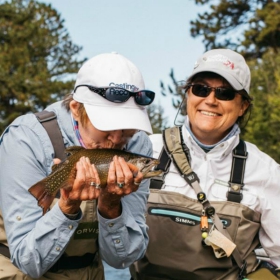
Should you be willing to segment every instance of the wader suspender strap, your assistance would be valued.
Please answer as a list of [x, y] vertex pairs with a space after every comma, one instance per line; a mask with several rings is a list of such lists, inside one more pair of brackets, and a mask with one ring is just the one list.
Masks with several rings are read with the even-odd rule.
[[153, 189], [161, 189], [164, 182], [164, 179], [166, 175], [168, 172], [171, 161], [171, 160], [168, 154], [164, 148], [162, 148], [161, 152], [158, 159], [160, 160], [160, 162], [155, 169], [156, 170], [162, 170], [163, 172], [163, 174], [159, 176], [151, 178], [150, 183], [150, 188]]
[[[57, 121], [57, 117], [55, 113], [51, 111], [50, 112], [45, 110], [34, 114], [47, 132], [53, 146], [55, 154], [55, 157], [60, 159], [62, 161], [66, 159], [66, 155], [65, 150], [63, 138]], [[56, 198], [60, 198], [60, 191], [56, 193]]]
[[[66, 155], [64, 151], [65, 149], [63, 140], [62, 135], [57, 122], [57, 118], [55, 113], [44, 110], [35, 114], [38, 120], [42, 125], [44, 127], [48, 134], [52, 144], [55, 152], [55, 156], [63, 161], [66, 157]], [[0, 254], [4, 255], [5, 257], [10, 258], [10, 255], [9, 248], [3, 244], [0, 243]], [[58, 196], [56, 197], [59, 197], [60, 193], [58, 191]]]
[[10, 258], [10, 253], [9, 248], [5, 245], [1, 243], [0, 244], [0, 254], [8, 258]]
[[246, 161], [248, 154], [246, 150], [246, 146], [243, 140], [240, 140], [238, 146], [234, 149], [233, 154], [232, 166], [229, 184], [230, 189], [229, 190], [227, 194], [228, 201], [230, 201], [240, 203], [243, 197], [242, 190], [244, 185], [243, 183], [245, 168]]
[[[43, 126], [47, 132], [52, 143], [55, 153], [55, 157], [61, 159], [62, 161], [66, 159], [66, 155], [65, 150], [63, 138], [60, 129], [58, 125], [56, 113], [47, 111], [43, 111], [35, 114], [38, 120]], [[55, 273], [59, 270], [64, 269], [78, 269], [86, 267], [90, 265], [94, 260], [97, 254], [87, 253], [82, 256], [72, 256], [68, 257], [64, 254], [60, 257], [56, 263], [48, 271]], [[57, 192], [56, 198], [60, 198], [60, 192]]]
[[[246, 151], [246, 146], [243, 140], [239, 139], [241, 140], [233, 152], [233, 158], [231, 171], [229, 185], [229, 190], [227, 194], [227, 200], [230, 201], [240, 203], [243, 197], [242, 190], [244, 185], [243, 183], [245, 168], [246, 161], [248, 154]], [[164, 175], [159, 177], [155, 177], [151, 179], [150, 188], [153, 189], [161, 189], [164, 182], [165, 175], [167, 174], [171, 161], [171, 160], [165, 148], [163, 148], [159, 157], [160, 163], [156, 169], [162, 170]], [[183, 141], [183, 150], [188, 153], [188, 149]], [[182, 135], [180, 135], [180, 136], [182, 140]], [[188, 158], [189, 161], [189, 155]]]
[[[53, 112], [43, 111], [41, 112], [35, 113], [35, 117], [36, 116], [38, 120], [46, 130], [51, 140], [54, 149], [55, 157], [59, 158], [59, 159], [63, 160], [66, 158], [66, 154], [64, 152], [64, 144], [61, 132], [58, 125], [56, 118], [56, 114]], [[0, 254], [8, 258], [10, 258], [10, 252], [8, 247], [3, 244], [0, 243]]]
[[60, 159], [63, 161], [66, 157], [66, 155], [64, 151], [65, 149], [63, 140], [62, 135], [57, 122], [57, 118], [55, 113], [44, 110], [35, 114], [38, 120], [42, 125], [44, 127], [48, 134], [54, 149], [55, 153], [55, 157]]
[[[181, 131], [181, 127], [174, 127], [166, 129], [163, 133], [164, 147], [170, 156], [174, 164], [182, 176], [193, 189], [195, 190], [196, 194], [203, 193], [199, 183], [199, 179], [196, 173], [192, 171], [192, 170], [189, 164], [189, 151], [188, 147], [184, 144]], [[245, 261], [242, 261], [240, 254], [236, 247], [232, 253], [233, 257], [240, 270], [239, 273], [239, 279], [243, 279], [244, 276], [246, 276], [246, 267], [247, 265]], [[215, 224], [216, 228], [225, 236], [230, 240], [232, 240], [229, 234], [223, 225], [217, 214], [213, 212], [212, 219]], [[211, 207], [210, 202], [206, 199], [201, 202], [204, 208]], [[231, 180], [235, 179], [237, 172], [232, 172], [233, 174]], [[232, 165], [235, 167], [235, 164]], [[244, 169], [244, 165], [242, 168]]]

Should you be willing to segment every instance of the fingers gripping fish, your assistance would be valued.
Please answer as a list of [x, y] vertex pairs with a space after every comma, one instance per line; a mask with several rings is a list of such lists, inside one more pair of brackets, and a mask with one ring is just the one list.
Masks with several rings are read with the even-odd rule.
[[53, 166], [51, 174], [42, 180], [38, 182], [29, 188], [29, 192], [38, 200], [38, 205], [43, 208], [43, 215], [48, 210], [56, 195], [60, 188], [71, 188], [76, 175], [76, 164], [82, 156], [88, 157], [93, 165], [94, 164], [98, 172], [100, 180], [100, 186], [102, 187], [106, 186], [108, 174], [109, 166], [114, 156], [123, 157], [133, 171], [137, 166], [139, 171], [143, 173], [143, 178], [148, 178], [157, 176], [162, 172], [159, 170], [153, 170], [154, 167], [159, 164], [159, 160], [152, 158], [120, 150], [112, 149], [88, 149], [78, 146], [73, 146], [66, 149], [67, 157], [65, 161]]

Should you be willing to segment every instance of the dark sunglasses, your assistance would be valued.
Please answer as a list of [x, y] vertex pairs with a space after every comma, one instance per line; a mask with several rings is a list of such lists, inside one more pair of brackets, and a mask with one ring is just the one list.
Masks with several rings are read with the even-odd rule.
[[133, 96], [135, 101], [138, 105], [144, 106], [148, 105], [152, 103], [155, 97], [155, 92], [147, 90], [143, 90], [135, 92], [132, 92], [122, 88], [114, 87], [105, 87], [99, 88], [88, 85], [83, 84], [75, 87], [74, 92], [75, 93], [78, 87], [85, 86], [92, 91], [98, 94], [107, 100], [116, 103], [121, 103], [126, 102], [129, 98]]
[[187, 89], [190, 88], [192, 89], [192, 93], [196, 96], [205, 98], [206, 97], [214, 90], [215, 94], [215, 98], [219, 99], [220, 100], [224, 100], [226, 101], [233, 100], [238, 92], [236, 90], [229, 88], [210, 87], [202, 84], [189, 84], [188, 86], [187, 84]]

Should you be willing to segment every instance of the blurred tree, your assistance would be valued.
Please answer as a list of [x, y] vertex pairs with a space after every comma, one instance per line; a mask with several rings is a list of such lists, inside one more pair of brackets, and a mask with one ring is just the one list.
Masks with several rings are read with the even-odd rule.
[[168, 85], [166, 87], [162, 80], [161, 82], [160, 80], [161, 95], [166, 96], [171, 95], [172, 99], [172, 106], [177, 110], [179, 110], [178, 114], [179, 116], [179, 123], [183, 121], [183, 117], [186, 113], [186, 109], [185, 102], [181, 103], [183, 102], [185, 96], [185, 92], [182, 87], [183, 87], [185, 81], [177, 81], [175, 77], [174, 71], [172, 68], [169, 75], [170, 79], [171, 77], [172, 86]]
[[196, 4], [209, 5], [208, 10], [202, 14], [199, 14], [197, 20], [191, 22], [191, 35], [194, 37], [203, 36], [203, 40], [206, 50], [217, 48], [229, 48], [238, 51], [244, 55], [250, 67], [252, 76], [250, 93], [254, 99], [254, 105], [251, 117], [247, 125], [242, 131], [242, 138], [256, 144], [257, 146], [280, 163], [279, 141], [280, 137], [280, 117], [278, 117], [280, 107], [280, 72], [279, 68], [280, 58], [280, 0], [234, 0], [230, 1], [222, 0], [195, 0]]
[[254, 98], [252, 114], [248, 123], [244, 130], [242, 130], [243, 138], [255, 144], [263, 151], [267, 153], [278, 162], [280, 162], [280, 151], [279, 147], [280, 135], [280, 78], [280, 53], [275, 55], [274, 50], [270, 49], [264, 54], [262, 59], [249, 62], [249, 65], [251, 69], [251, 82], [250, 95]]
[[164, 110], [162, 106], [161, 105], [151, 104], [151, 105], [147, 107], [148, 114], [150, 119], [154, 134], [157, 133], [161, 133], [166, 127], [167, 129], [167, 119], [168, 118], [164, 117]]
[[[280, 131], [280, 50], [280, 1], [266, 0], [234, 0], [230, 1], [222, 0], [195, 0], [196, 4], [206, 5], [207, 9], [203, 14], [199, 14], [197, 20], [191, 22], [191, 36], [196, 37], [203, 36], [203, 40], [206, 50], [217, 48], [229, 48], [237, 51], [244, 55], [250, 67], [252, 76], [250, 94], [254, 99], [252, 114], [247, 124], [242, 130], [242, 138], [256, 144], [259, 148], [279, 162], [280, 162], [280, 151], [279, 147]], [[161, 82], [162, 95], [171, 95], [174, 101], [172, 107], [179, 108], [179, 102], [183, 97], [181, 89], [177, 83], [172, 69], [170, 74], [172, 85], [167, 87]]]
[[82, 48], [71, 42], [70, 37], [63, 25], [64, 23], [59, 14], [49, 5], [32, 0], [12, 0], [10, 1], [0, 1], [0, 133], [14, 119], [18, 116], [28, 112], [41, 110], [49, 103], [59, 100], [67, 93], [69, 93], [73, 86], [73, 81], [69, 79], [69, 75], [77, 72], [84, 60], [79, 61], [75, 58]]
[[280, 0], [233, 0], [229, 1], [225, 0], [195, 0], [196, 4], [208, 5], [208, 9], [204, 13], [198, 14], [198, 19], [191, 21], [191, 35], [194, 37], [202, 36], [206, 50], [217, 48], [229, 48], [243, 53], [246, 58], [260, 58], [270, 47], [276, 54], [279, 50], [280, 46]]

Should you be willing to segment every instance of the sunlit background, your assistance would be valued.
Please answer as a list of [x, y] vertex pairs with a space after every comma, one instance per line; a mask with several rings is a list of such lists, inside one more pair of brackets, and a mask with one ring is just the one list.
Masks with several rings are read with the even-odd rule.
[[189, 75], [191, 71], [196, 58], [202, 54], [205, 49], [202, 43], [202, 38], [195, 39], [190, 36], [190, 21], [197, 17], [197, 13], [206, 9], [194, 4], [195, 1], [187, 0], [143, 0], [139, 1], [123, 0], [113, 1], [115, 0], [84, 0], [80, 1], [74, 0], [51, 0], [39, 2], [49, 3], [61, 14], [61, 18], [65, 20], [65, 27], [68, 31], [73, 43], [83, 47], [80, 53], [80, 58], [89, 58], [101, 53], [115, 51], [125, 56], [138, 66], [143, 75], [147, 89], [154, 90], [157, 94], [155, 103], [162, 105], [164, 109], [164, 116], [168, 117], [168, 123], [172, 125], [177, 111], [173, 108], [170, 96], [164, 98], [160, 91], [160, 80], [167, 84], [172, 84], [169, 75], [172, 67], [177, 80], [183, 80]]

